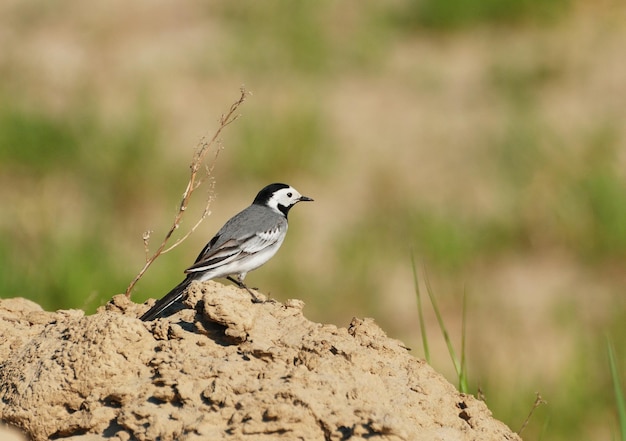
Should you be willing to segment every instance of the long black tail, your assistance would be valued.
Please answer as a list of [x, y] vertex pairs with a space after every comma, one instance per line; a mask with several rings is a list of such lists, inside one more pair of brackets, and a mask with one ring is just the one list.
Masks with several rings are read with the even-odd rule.
[[140, 320], [145, 321], [150, 321], [160, 317], [166, 309], [167, 309], [173, 304], [181, 299], [186, 289], [194, 279], [190, 277], [188, 277], [175, 287], [167, 294], [155, 303], [156, 304], [140, 317]]

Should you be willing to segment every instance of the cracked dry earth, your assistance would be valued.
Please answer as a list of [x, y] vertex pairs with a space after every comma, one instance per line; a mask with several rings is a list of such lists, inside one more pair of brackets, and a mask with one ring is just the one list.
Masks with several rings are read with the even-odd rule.
[[[149, 307], [133, 303], [120, 294], [91, 317], [78, 310], [45, 312], [35, 303], [20, 298], [0, 300], [0, 414], [3, 422], [18, 428], [34, 440], [62, 439], [86, 441], [104, 440], [332, 440], [365, 439], [396, 440], [521, 440], [506, 426], [493, 418], [484, 403], [461, 393], [423, 361], [412, 357], [400, 342], [389, 338], [372, 320], [353, 319], [347, 329], [311, 322], [302, 315], [302, 301], [252, 303], [245, 291], [209, 282], [190, 286], [186, 306], [169, 317], [144, 324], [136, 318]], [[7, 426], [0, 425], [1, 438], [16, 436]]]

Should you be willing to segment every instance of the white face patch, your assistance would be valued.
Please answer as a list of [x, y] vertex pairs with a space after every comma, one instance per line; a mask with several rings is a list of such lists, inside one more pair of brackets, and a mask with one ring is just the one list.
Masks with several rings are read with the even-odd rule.
[[274, 210], [279, 211], [278, 206], [279, 205], [286, 207], [289, 207], [297, 203], [301, 199], [301, 194], [296, 190], [292, 187], [277, 190], [268, 201], [267, 205]]

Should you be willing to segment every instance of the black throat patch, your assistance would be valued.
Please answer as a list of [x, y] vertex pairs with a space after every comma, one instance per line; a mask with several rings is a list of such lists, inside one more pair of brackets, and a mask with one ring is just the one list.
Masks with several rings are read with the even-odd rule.
[[288, 218], [288, 214], [289, 210], [294, 206], [292, 205], [286, 206], [279, 204], [277, 204], [277, 207], [280, 212], [286, 217], [284, 218]]

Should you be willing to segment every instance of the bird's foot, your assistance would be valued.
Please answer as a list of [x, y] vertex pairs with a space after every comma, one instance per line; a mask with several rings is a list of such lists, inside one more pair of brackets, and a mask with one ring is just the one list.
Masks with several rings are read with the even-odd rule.
[[241, 281], [230, 276], [227, 277], [228, 281], [229, 280], [239, 287], [240, 289], [244, 289], [251, 295], [252, 299], [252, 303], [263, 303], [266, 301], [265, 300], [261, 298], [255, 292], [251, 291], [254, 290], [258, 291], [258, 288], [250, 288]]

